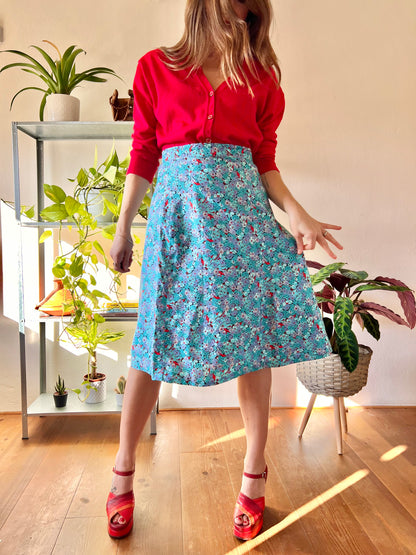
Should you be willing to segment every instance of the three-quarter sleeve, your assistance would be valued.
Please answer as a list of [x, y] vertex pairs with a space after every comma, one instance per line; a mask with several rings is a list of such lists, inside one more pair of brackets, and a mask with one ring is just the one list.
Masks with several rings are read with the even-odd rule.
[[262, 98], [257, 111], [257, 124], [263, 136], [263, 139], [257, 150], [253, 154], [253, 160], [261, 174], [271, 170], [278, 170], [275, 159], [277, 142], [276, 131], [283, 117], [285, 106], [285, 101], [284, 94], [281, 87], [277, 85], [272, 77], [268, 76], [268, 82], [267, 94]]
[[146, 70], [144, 61], [142, 57], [138, 63], [133, 85], [134, 100], [133, 113], [134, 124], [132, 138], [131, 158], [127, 173], [132, 173], [140, 176], [151, 182], [157, 169], [161, 152], [157, 144], [156, 129], [157, 121], [155, 115], [155, 90], [152, 85], [152, 73]]

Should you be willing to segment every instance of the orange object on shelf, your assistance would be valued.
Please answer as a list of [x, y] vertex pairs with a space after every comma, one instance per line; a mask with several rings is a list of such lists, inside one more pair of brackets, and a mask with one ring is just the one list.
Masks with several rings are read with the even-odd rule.
[[68, 307], [64, 310], [63, 305], [67, 305], [72, 304], [72, 297], [70, 291], [64, 288], [62, 280], [58, 279], [54, 279], [54, 290], [46, 296], [35, 308], [51, 316], [63, 316], [72, 314], [74, 311], [74, 306]]

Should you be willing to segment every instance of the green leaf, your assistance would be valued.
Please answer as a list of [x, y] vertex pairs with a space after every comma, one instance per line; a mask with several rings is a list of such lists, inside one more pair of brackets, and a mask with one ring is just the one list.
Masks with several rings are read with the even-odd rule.
[[27, 218], [32, 219], [33, 219], [35, 215], [35, 211], [34, 206], [31, 206], [30, 208], [22, 210], [22, 214], [24, 214]]
[[330, 303], [334, 304], [332, 299], [328, 299], [328, 298], [317, 295], [315, 295], [315, 296], [317, 303], [329, 302]]
[[116, 177], [117, 169], [115, 166], [111, 166], [103, 175], [103, 179], [104, 178], [112, 184], [114, 185], [114, 182]]
[[41, 235], [39, 239], [39, 243], [42, 243], [47, 239], [52, 236], [52, 231], [50, 230], [45, 230]]
[[53, 275], [57, 278], [63, 278], [65, 275], [65, 270], [62, 268], [58, 266], [54, 266], [52, 269], [52, 271]]
[[103, 197], [103, 203], [108, 210], [114, 215], [117, 215], [118, 213], [118, 209], [117, 205], [108, 200], [107, 198]]
[[84, 266], [84, 262], [82, 256], [77, 256], [73, 261], [70, 266], [69, 271], [72, 277], [79, 277], [83, 272]]
[[98, 241], [94, 241], [93, 243], [94, 247], [98, 252], [104, 256], [105, 256], [105, 253], [103, 248]]
[[346, 264], [341, 262], [339, 263], [333, 263], [326, 266], [322, 268], [317, 272], [315, 274], [311, 275], [311, 279], [312, 285], [316, 285], [318, 284], [329, 277], [333, 272], [337, 271], [345, 265]]
[[359, 349], [357, 340], [355, 334], [350, 330], [343, 338], [337, 337], [337, 341], [339, 354], [344, 365], [346, 369], [350, 372], [354, 371], [358, 363], [359, 353]]
[[77, 182], [79, 187], [83, 188], [87, 186], [89, 180], [88, 179], [88, 175], [84, 169], [82, 168], [81, 168], [78, 173], [77, 176]]
[[335, 303], [335, 308], [333, 317], [334, 319], [334, 325], [337, 336], [342, 339], [350, 332], [351, 328], [352, 321], [352, 317], [354, 310], [354, 305], [350, 298], [344, 297], [337, 297]]
[[65, 202], [66, 194], [61, 187], [54, 185], [50, 185], [44, 184], [44, 192], [47, 197], [55, 203], [61, 203]]
[[73, 216], [74, 214], [78, 212], [78, 211], [81, 206], [81, 204], [71, 196], [66, 196], [65, 201], [65, 207], [69, 216]]
[[49, 206], [42, 210], [40, 214], [43, 219], [47, 221], [55, 222], [65, 220], [68, 216], [67, 212], [64, 205], [60, 204], [54, 204]]
[[92, 296], [93, 295], [98, 298], [103, 298], [111, 301], [111, 299], [107, 294], [100, 291], [96, 289], [95, 288], [92, 292]]
[[354, 271], [347, 269], [340, 269], [340, 273], [346, 277], [356, 280], [361, 281], [367, 279], [368, 275], [368, 273], [364, 271]]
[[27, 90], [38, 90], [42, 92], [46, 92], [45, 90], [38, 87], [34, 87], [33, 86], [29, 87], [26, 87], [19, 90], [12, 98], [10, 105], [10, 110], [12, 109], [14, 102], [18, 95]]
[[367, 283], [369, 284], [362, 285], [358, 287], [354, 290], [354, 293], [360, 291], [377, 290], [398, 291], [409, 291], [409, 288], [405, 287], [385, 284], [375, 283]]
[[88, 256], [90, 255], [92, 251], [93, 245], [91, 241], [86, 241], [86, 242], [80, 245], [79, 250], [83, 255]]
[[363, 321], [365, 329], [377, 340], [381, 339], [380, 338], [380, 328], [379, 323], [371, 314], [365, 313], [361, 313], [360, 311], [360, 315]]
[[93, 253], [92, 255], [91, 253], [91, 260], [92, 264], [97, 265], [98, 261], [97, 255]]
[[96, 281], [95, 277], [94, 276], [90, 274], [90, 281], [91, 285], [95, 286], [97, 282]]
[[105, 322], [105, 318], [99, 314], [95, 313], [93, 316], [94, 320], [98, 323], [102, 323]]

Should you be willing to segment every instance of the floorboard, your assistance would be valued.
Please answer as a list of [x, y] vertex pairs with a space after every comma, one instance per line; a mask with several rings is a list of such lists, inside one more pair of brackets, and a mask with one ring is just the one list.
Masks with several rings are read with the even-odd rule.
[[134, 529], [129, 537], [119, 542], [108, 537], [104, 503], [111, 483], [111, 470], [118, 445], [119, 415], [30, 418], [30, 440], [21, 441], [21, 424], [19, 415], [0, 415], [0, 553], [7, 555], [105, 555], [110, 554], [173, 555], [303, 554], [342, 555], [408, 555], [416, 553], [416, 441], [416, 408], [372, 408], [352, 407], [348, 412], [349, 433], [344, 435], [344, 455], [338, 456], [336, 449], [332, 409], [314, 409], [302, 439], [296, 434], [304, 411], [300, 409], [272, 409], [269, 422], [269, 438], [266, 452], [269, 474], [266, 489], [266, 507], [263, 530], [255, 540], [242, 543], [232, 535], [232, 516], [241, 481], [246, 443], [240, 410], [224, 409], [185, 411], [161, 411], [157, 418], [157, 435], [143, 434], [138, 446], [134, 486], [136, 501]]

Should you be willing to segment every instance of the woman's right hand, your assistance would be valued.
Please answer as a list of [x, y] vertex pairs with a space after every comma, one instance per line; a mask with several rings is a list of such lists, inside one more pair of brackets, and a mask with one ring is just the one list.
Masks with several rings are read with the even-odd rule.
[[133, 241], [131, 237], [132, 236], [122, 235], [116, 233], [113, 242], [112, 246], [110, 250], [110, 255], [113, 260], [115, 270], [121, 273], [125, 273], [129, 272], [132, 261], [133, 255], [132, 251], [133, 249]]

